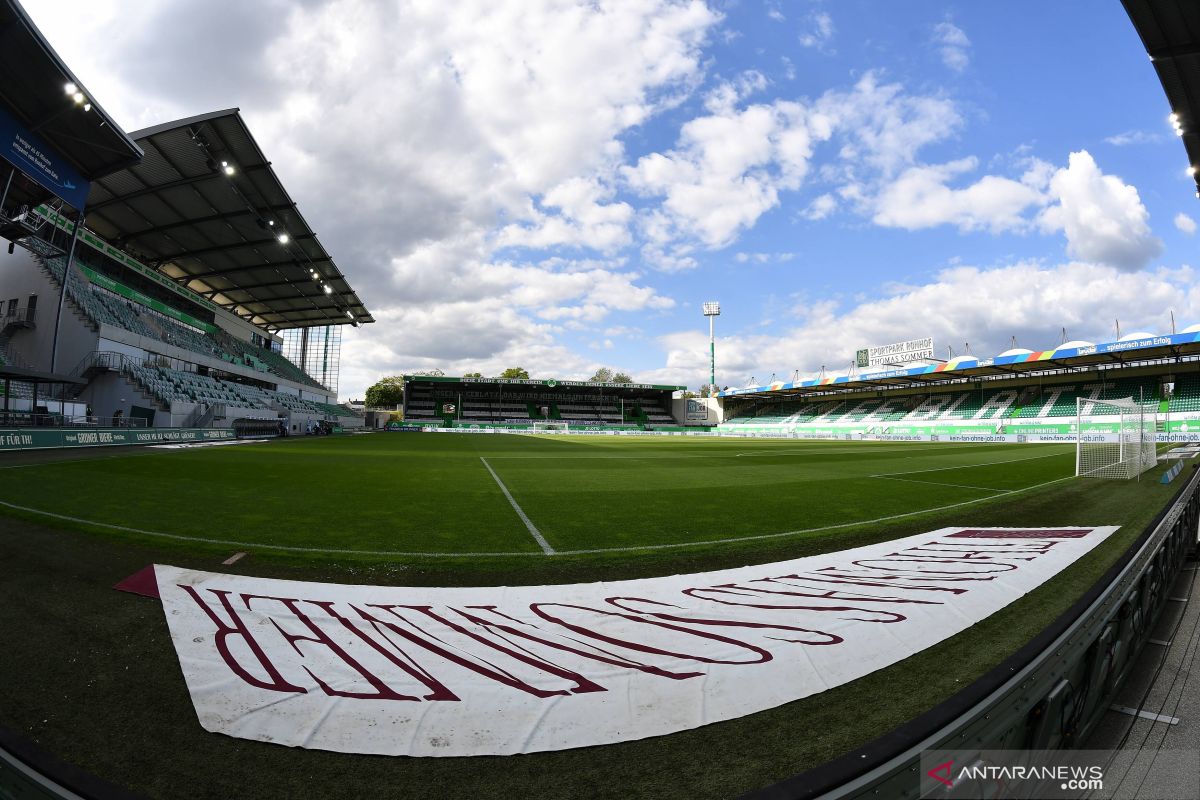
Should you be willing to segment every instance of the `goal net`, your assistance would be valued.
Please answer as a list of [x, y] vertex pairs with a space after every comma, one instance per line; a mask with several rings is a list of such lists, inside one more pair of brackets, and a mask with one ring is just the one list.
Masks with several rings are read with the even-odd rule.
[[1156, 414], [1145, 410], [1143, 406], [1131, 399], [1119, 400], [1091, 400], [1079, 398], [1077, 402], [1076, 429], [1077, 451], [1076, 476], [1116, 479], [1132, 479], [1156, 465]]
[[533, 422], [532, 429], [536, 431], [546, 431], [569, 432], [569, 424], [565, 422]]

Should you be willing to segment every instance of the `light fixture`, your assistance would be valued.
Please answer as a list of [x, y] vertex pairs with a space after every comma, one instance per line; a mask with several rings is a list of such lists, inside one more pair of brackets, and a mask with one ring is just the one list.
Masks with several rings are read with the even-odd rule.
[[79, 91], [77, 85], [72, 82], [66, 83], [64, 88], [65, 92], [68, 96], [72, 96]]
[[86, 99], [82, 92], [77, 92], [73, 94], [73, 99], [76, 104], [83, 104]]
[[313, 269], [310, 274], [311, 274], [311, 278], [315, 281], [315, 280], [319, 280], [319, 275], [315, 269]]
[[274, 220], [269, 220], [268, 223], [269, 226], [274, 226], [275, 224]]
[[86, 112], [90, 112], [90, 111], [92, 107], [91, 103], [85, 103], [82, 109]]
[[290, 240], [290, 236], [285, 232], [281, 232], [277, 237], [278, 243], [286, 245]]
[[353, 313], [349, 310], [346, 311], [346, 316], [351, 319], [355, 318], [354, 317]]
[[323, 284], [324, 293], [328, 295], [333, 293], [332, 287], [327, 284]]
[[1197, 169], [1195, 166], [1189, 166], [1186, 171], [1188, 175], [1193, 177], [1196, 175]]

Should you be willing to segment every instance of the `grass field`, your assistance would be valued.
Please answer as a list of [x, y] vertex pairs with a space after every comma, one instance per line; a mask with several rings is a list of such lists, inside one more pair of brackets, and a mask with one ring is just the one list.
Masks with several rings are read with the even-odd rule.
[[0, 502], [91, 522], [175, 536], [184, 544], [373, 558], [418, 556], [467, 558], [564, 556], [662, 550], [821, 535], [922, 513], [944, 513], [1067, 478], [1074, 467], [1071, 446], [979, 445], [575, 437], [381, 435], [172, 450], [151, 449], [105, 456], [79, 456], [4, 465]]
[[[0, 558], [0, 628], [16, 657], [0, 658], [0, 723], [103, 778], [154, 797], [364, 797], [369, 796], [726, 797], [772, 783], [863, 744], [944, 700], [1011, 654], [1063, 611], [1117, 559], [1174, 492], [1151, 471], [1142, 482], [1073, 479], [1070, 446], [928, 444], [390, 434], [195, 449], [33, 452], [0, 456]], [[617, 579], [736, 566], [853, 547], [951, 525], [1109, 525], [1122, 526], [1116, 535], [1047, 584], [966, 631], [898, 664], [822, 694], [753, 715], [668, 736], [601, 747], [505, 758], [429, 759], [362, 757], [287, 748], [207, 734], [197, 724], [158, 603], [111, 590], [114, 583], [151, 562], [270, 577], [400, 585], [477, 585]], [[220, 561], [240, 550], [250, 554], [230, 567]]]

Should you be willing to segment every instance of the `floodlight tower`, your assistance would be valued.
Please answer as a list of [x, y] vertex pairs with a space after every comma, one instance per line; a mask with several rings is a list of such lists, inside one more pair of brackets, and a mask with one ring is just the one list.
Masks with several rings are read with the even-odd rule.
[[708, 318], [710, 323], [710, 385], [715, 387], [716, 383], [715, 378], [715, 346], [714, 323], [715, 317], [720, 315], [720, 306], [719, 302], [713, 301], [703, 303], [703, 315]]

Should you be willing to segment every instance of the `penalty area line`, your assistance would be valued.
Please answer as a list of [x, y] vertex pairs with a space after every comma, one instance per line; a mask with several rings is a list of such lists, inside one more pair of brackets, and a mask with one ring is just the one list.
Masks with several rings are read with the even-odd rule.
[[513, 497], [506, 486], [484, 457], [480, 456], [481, 461], [527, 529], [546, 555], [552, 555], [556, 552], [549, 544], [539, 530], [533, 523]]
[[872, 475], [868, 477], [898, 481], [909, 482], [927, 485], [961, 488], [1002, 493], [1007, 493], [1011, 490], [954, 483], [932, 481], [928, 481], [899, 477], [888, 475]]

